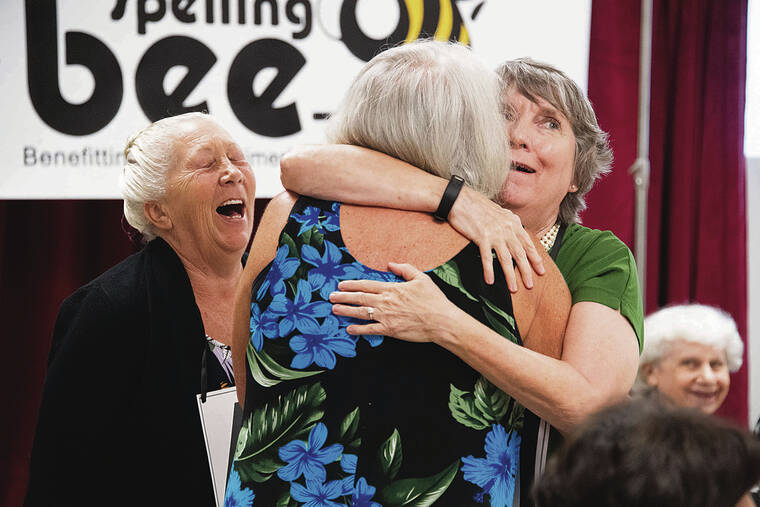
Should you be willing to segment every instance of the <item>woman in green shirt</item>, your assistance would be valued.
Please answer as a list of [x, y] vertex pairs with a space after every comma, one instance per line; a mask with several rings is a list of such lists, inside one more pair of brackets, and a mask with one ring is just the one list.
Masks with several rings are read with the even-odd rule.
[[[348, 328], [352, 334], [381, 334], [412, 341], [436, 341], [481, 372], [489, 372], [503, 379], [499, 386], [562, 433], [569, 431], [597, 409], [624, 399], [634, 381], [642, 338], [643, 311], [634, 262], [629, 249], [611, 233], [588, 229], [578, 224], [578, 213], [585, 208], [584, 196], [597, 178], [608, 171], [612, 160], [606, 134], [599, 129], [592, 107], [576, 83], [554, 67], [524, 59], [507, 62], [499, 70], [504, 86], [504, 105], [512, 153], [512, 166], [496, 203], [465, 187], [447, 217], [452, 226], [480, 246], [486, 282], [493, 283], [492, 250], [500, 260], [510, 291], [532, 287], [533, 268], [540, 275], [544, 270], [528, 231], [540, 239], [543, 246], [551, 252], [571, 291], [573, 303], [561, 353], [557, 359], [505, 343], [475, 320], [451, 320], [450, 303], [425, 274], [408, 265], [390, 267], [409, 281], [397, 284], [364, 281], [343, 282], [331, 299], [336, 314], [368, 319], [373, 316], [373, 323]], [[361, 204], [430, 212], [436, 211], [447, 182], [383, 154], [356, 147], [332, 145], [301, 148], [285, 156], [281, 162], [283, 185], [297, 193]], [[548, 447], [549, 429], [545, 426], [538, 438]], [[513, 258], [520, 277], [514, 275]]]

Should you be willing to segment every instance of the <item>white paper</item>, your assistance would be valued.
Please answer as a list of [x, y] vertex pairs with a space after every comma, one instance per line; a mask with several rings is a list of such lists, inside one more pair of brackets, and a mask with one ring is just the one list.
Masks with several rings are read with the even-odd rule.
[[222, 507], [229, 465], [229, 456], [233, 422], [234, 406], [237, 401], [235, 387], [231, 387], [207, 393], [206, 403], [201, 402], [201, 394], [197, 395], [198, 405], [207, 453], [209, 460], [210, 470], [217, 506]]

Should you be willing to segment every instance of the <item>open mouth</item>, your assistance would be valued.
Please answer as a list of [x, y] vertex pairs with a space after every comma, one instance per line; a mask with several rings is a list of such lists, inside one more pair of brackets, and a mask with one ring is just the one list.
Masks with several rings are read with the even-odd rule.
[[233, 218], [242, 218], [244, 214], [245, 207], [242, 200], [238, 199], [229, 199], [216, 208], [216, 212], [221, 215], [226, 217]]
[[516, 171], [528, 174], [532, 174], [535, 173], [535, 170], [522, 164], [513, 162], [512, 165], [512, 169]]

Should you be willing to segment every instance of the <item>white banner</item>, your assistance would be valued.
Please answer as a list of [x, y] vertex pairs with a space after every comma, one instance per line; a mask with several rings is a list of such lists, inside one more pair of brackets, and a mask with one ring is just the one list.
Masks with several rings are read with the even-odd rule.
[[557, 65], [586, 88], [591, 0], [518, 1], [514, 0], [115, 0], [19, 0], [2, 2], [0, 13], [0, 106], [5, 122], [0, 144], [0, 198], [118, 198], [117, 181], [125, 141], [132, 132], [164, 116], [195, 110], [209, 111], [238, 140], [257, 175], [257, 197], [269, 197], [280, 191], [278, 158], [293, 145], [322, 142], [326, 116], [333, 111], [354, 75], [380, 48], [426, 34], [466, 42], [493, 67], [507, 59], [526, 55]]

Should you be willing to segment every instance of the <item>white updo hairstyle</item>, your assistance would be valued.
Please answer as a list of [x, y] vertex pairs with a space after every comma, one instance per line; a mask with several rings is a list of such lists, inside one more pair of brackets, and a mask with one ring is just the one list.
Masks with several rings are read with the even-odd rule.
[[380, 151], [438, 176], [448, 179], [454, 174], [461, 176], [468, 185], [492, 198], [499, 192], [506, 178], [510, 163], [506, 126], [500, 107], [500, 78], [465, 46], [453, 43], [426, 40], [413, 42], [384, 51], [368, 62], [351, 84], [337, 112], [332, 115], [328, 130], [328, 142], [361, 146]]
[[649, 388], [644, 370], [645, 365], [657, 363], [668, 354], [672, 343], [679, 340], [707, 345], [725, 351], [729, 372], [735, 372], [741, 367], [744, 346], [734, 321], [729, 314], [717, 308], [699, 304], [689, 304], [663, 308], [645, 318], [645, 343], [639, 363], [639, 370], [633, 389], [634, 393], [646, 392]]
[[180, 125], [188, 120], [197, 119], [213, 120], [208, 114], [192, 112], [159, 120], [137, 132], [130, 137], [124, 150], [124, 163], [119, 182], [120, 190], [124, 200], [124, 215], [128, 223], [140, 233], [144, 242], [148, 242], [156, 237], [156, 233], [151, 223], [144, 215], [144, 203], [154, 201], [158, 201], [164, 197], [166, 189], [166, 176], [174, 161], [174, 144], [181, 131]]

